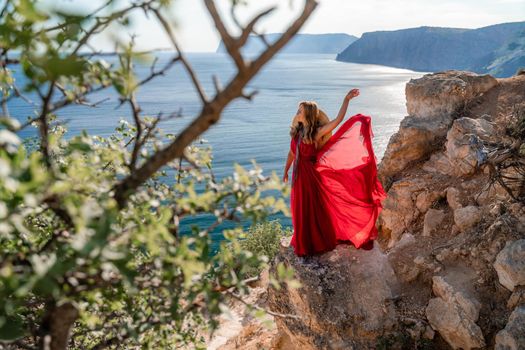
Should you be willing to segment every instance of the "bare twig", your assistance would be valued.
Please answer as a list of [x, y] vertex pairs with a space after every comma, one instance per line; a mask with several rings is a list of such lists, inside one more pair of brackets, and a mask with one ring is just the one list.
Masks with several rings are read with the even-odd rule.
[[130, 98], [127, 100], [130, 104], [132, 113], [136, 128], [135, 142], [134, 145], [129, 166], [131, 172], [135, 169], [140, 149], [142, 146], [142, 139], [143, 125], [142, 121], [140, 117], [140, 108], [136, 100], [134, 92], [132, 93]]
[[250, 308], [253, 308], [257, 310], [262, 311], [275, 317], [284, 318], [289, 318], [299, 320], [303, 319], [302, 318], [301, 316], [290, 314], [285, 314], [274, 312], [265, 308], [259, 306], [255, 304], [246, 302], [241, 296], [233, 292], [226, 290], [225, 293], [238, 300], [242, 303]]
[[50, 169], [52, 168], [51, 163], [50, 153], [48, 140], [49, 128], [48, 122], [47, 118], [50, 111], [51, 105], [51, 100], [54, 90], [56, 82], [52, 81], [48, 89], [48, 93], [44, 97], [42, 100], [42, 109], [39, 118], [40, 144], [40, 148], [43, 155], [46, 166]]
[[238, 40], [238, 44], [240, 48], [241, 47], [244, 46], [247, 41], [249, 37], [250, 33], [254, 32], [255, 34], [259, 35], [258, 33], [254, 31], [254, 27], [259, 20], [270, 13], [275, 10], [275, 6], [270, 8], [260, 13], [252, 19], [244, 29], [241, 35]]
[[192, 81], [194, 86], [195, 87], [202, 102], [206, 104], [209, 101], [193, 69], [186, 58], [179, 46], [176, 40], [172, 30], [169, 24], [166, 20], [160, 13], [157, 9], [153, 9], [153, 13], [154, 13], [164, 29], [170, 40], [174, 48], [178, 54], [178, 58], [184, 66]]
[[176, 55], [166, 63], [164, 67], [160, 70], [156, 71], [154, 69], [155, 63], [158, 58], [156, 57], [154, 62], [151, 67], [151, 72], [149, 76], [140, 81], [137, 85], [138, 86], [144, 85], [145, 84], [151, 80], [158, 76], [163, 76], [176, 62], [180, 60], [180, 55]]

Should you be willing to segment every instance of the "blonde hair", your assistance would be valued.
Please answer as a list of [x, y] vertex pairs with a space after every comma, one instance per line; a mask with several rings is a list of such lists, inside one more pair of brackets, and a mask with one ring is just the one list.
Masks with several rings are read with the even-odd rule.
[[[313, 101], [303, 101], [298, 104], [303, 106], [305, 118], [305, 125], [301, 122], [297, 122], [294, 117], [291, 127], [290, 136], [294, 139], [301, 130], [302, 132], [303, 139], [308, 143], [315, 143], [315, 138], [318, 128], [328, 123], [329, 119], [326, 113], [318, 107], [317, 103]], [[323, 145], [330, 137], [332, 133], [328, 133], [321, 138], [319, 144], [316, 144], [316, 149]]]

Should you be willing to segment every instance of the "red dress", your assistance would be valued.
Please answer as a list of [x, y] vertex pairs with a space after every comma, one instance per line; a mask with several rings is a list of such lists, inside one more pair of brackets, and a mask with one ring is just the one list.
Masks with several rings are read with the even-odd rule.
[[294, 231], [291, 242], [296, 255], [301, 256], [317, 254], [334, 249], [337, 244], [347, 242], [352, 244], [357, 248], [364, 248], [377, 238], [378, 232], [375, 224], [382, 207], [382, 201], [386, 198], [386, 194], [377, 176], [376, 158], [373, 151], [371, 139], [373, 135], [371, 127], [371, 117], [360, 114], [356, 114], [342, 124], [321, 149], [316, 150], [314, 145], [300, 142], [297, 150], [298, 137], [291, 140], [290, 146], [295, 155], [291, 194], [291, 212]]

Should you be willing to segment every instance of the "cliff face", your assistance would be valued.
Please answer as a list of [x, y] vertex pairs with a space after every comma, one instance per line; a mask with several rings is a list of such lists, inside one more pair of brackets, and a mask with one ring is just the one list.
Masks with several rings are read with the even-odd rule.
[[477, 29], [448, 28], [436, 27], [422, 27], [391, 31], [380, 31], [364, 33], [361, 38], [351, 44], [337, 56], [337, 60], [348, 62], [378, 64], [421, 71], [437, 71], [451, 69], [467, 70], [479, 73], [489, 73], [496, 77], [508, 77], [515, 74], [518, 68], [524, 66], [525, 56], [525, 47], [523, 41], [525, 37], [525, 22], [517, 22], [494, 25]]
[[[340, 52], [353, 42], [358, 39], [357, 37], [342, 33], [335, 33], [333, 34], [296, 34], [286, 45], [282, 50], [283, 53], [298, 53], [303, 54], [308, 53], [315, 54], [336, 54]], [[265, 50], [265, 45], [261, 39], [256, 36], [251, 35], [246, 44], [241, 51], [246, 54], [255, 54]], [[265, 37], [269, 44], [274, 42], [279, 38], [280, 34], [276, 33], [266, 34]], [[222, 40], [217, 49], [217, 52], [226, 52], [226, 49]]]
[[502, 79], [461, 71], [446, 71], [411, 80], [406, 86], [407, 115], [400, 125], [399, 131], [391, 137], [385, 156], [379, 166], [379, 175], [389, 195], [378, 221], [379, 239], [371, 251], [356, 250], [353, 246], [340, 245], [333, 251], [317, 256], [301, 258], [294, 255], [288, 241], [284, 241], [270, 273], [280, 261], [293, 268], [303, 286], [298, 290], [287, 288], [276, 289], [267, 283], [257, 303], [278, 313], [297, 317], [274, 317], [271, 330], [252, 322], [243, 329], [242, 336], [233, 337], [225, 348], [257, 348], [256, 344], [264, 339], [268, 348], [279, 349], [525, 349], [525, 180], [525, 75]]

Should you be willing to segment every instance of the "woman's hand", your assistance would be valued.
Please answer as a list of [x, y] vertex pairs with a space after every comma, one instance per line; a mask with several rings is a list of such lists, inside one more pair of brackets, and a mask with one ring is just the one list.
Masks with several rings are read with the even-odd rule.
[[288, 172], [285, 172], [283, 176], [283, 182], [286, 183], [288, 182]]
[[338, 114], [336, 118], [330, 121], [322, 126], [318, 129], [315, 138], [315, 142], [319, 142], [323, 136], [329, 133], [339, 125], [343, 119], [346, 113], [350, 100], [355, 97], [359, 95], [359, 89], [352, 89], [346, 94], [344, 101], [341, 106]]
[[350, 90], [345, 97], [345, 100], [348, 101], [349, 101], [355, 97], [359, 95], [359, 89], [355, 89], [357, 88]]

